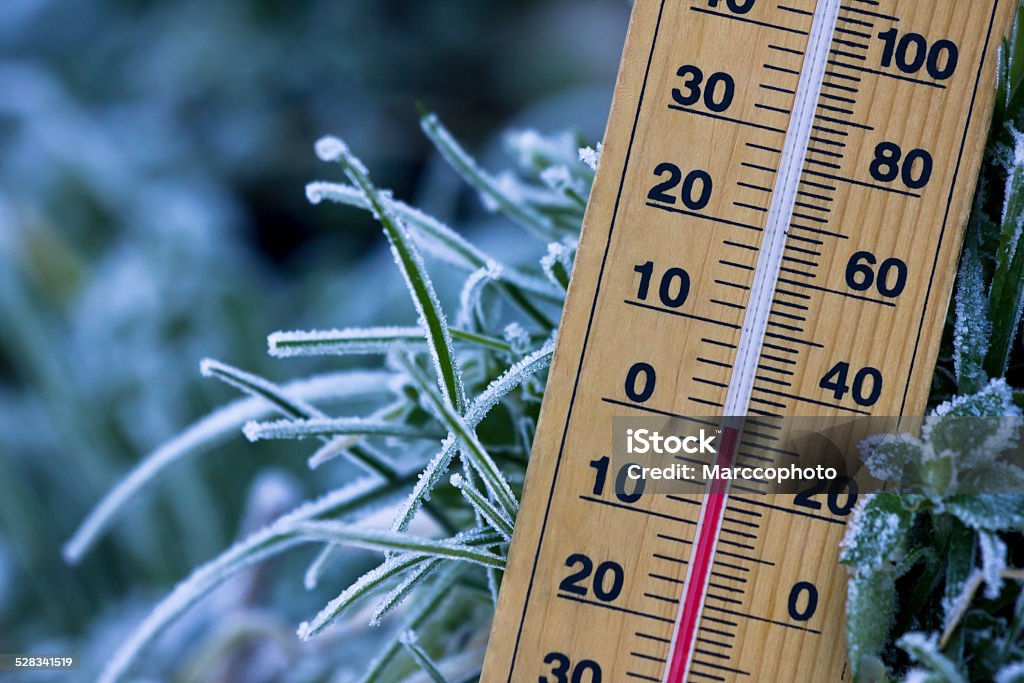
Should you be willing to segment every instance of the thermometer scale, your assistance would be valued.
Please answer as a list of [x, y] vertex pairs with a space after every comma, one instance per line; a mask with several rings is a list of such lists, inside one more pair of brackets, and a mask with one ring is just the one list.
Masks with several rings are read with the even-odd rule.
[[926, 401], [993, 104], [998, 49], [1012, 22], [1016, 1], [1003, 0], [636, 0], [598, 171], [583, 231], [482, 677], [483, 682], [849, 681], [844, 635], [845, 570], [837, 563], [838, 545], [857, 496], [854, 490], [809, 491], [795, 496], [757, 496], [714, 481], [692, 495], [646, 494], [618, 489], [609, 462], [612, 417], [713, 416], [724, 425], [721, 453], [728, 464], [769, 447], [749, 433], [729, 426], [733, 417], [921, 415]]

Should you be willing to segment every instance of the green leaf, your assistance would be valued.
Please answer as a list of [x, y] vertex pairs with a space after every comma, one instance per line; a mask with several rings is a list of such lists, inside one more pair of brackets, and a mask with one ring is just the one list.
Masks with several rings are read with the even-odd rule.
[[286, 416], [294, 418], [321, 418], [325, 415], [308, 403], [300, 399], [289, 396], [276, 385], [258, 376], [212, 359], [204, 359], [200, 365], [200, 372], [205, 377], [215, 377], [233, 386], [250, 395], [266, 400]]
[[930, 669], [938, 674], [945, 683], [967, 683], [966, 679], [953, 662], [948, 659], [941, 651], [938, 645], [938, 636], [912, 632], [905, 634], [897, 641], [897, 645], [910, 654], [913, 659], [927, 665]]
[[488, 525], [500, 533], [506, 541], [511, 541], [513, 530], [513, 522], [504, 515], [488, 499], [460, 474], [454, 474], [451, 478], [452, 485], [459, 489], [472, 506]]
[[944, 501], [945, 508], [969, 528], [982, 531], [1011, 531], [1024, 532], [1024, 495], [1014, 494], [990, 494], [986, 495], [956, 495]]
[[847, 529], [842, 545], [841, 561], [859, 570], [892, 570], [900, 564], [906, 554], [907, 535], [915, 518], [915, 513], [907, 509], [901, 500], [901, 494], [880, 493], [870, 495], [857, 507]]
[[[400, 216], [412, 230], [414, 239], [423, 249], [448, 263], [469, 271], [484, 269], [493, 270], [496, 262], [438, 220], [401, 202], [382, 196], [396, 214]], [[545, 329], [551, 329], [555, 324], [532, 300], [561, 306], [563, 296], [543, 280], [516, 269], [501, 264], [497, 286], [517, 307]], [[316, 182], [306, 185], [307, 196], [315, 205], [324, 199], [368, 210], [372, 208], [366, 197], [355, 188], [335, 183]]]
[[876, 674], [880, 655], [887, 643], [897, 607], [896, 578], [894, 571], [886, 569], [864, 569], [856, 572], [849, 581], [846, 608], [846, 623], [848, 654], [854, 681], [868, 680], [873, 677], [863, 676], [869, 672]]
[[503, 569], [505, 565], [503, 557], [452, 540], [436, 541], [398, 532], [370, 530], [345, 524], [337, 521], [308, 521], [295, 524], [295, 532], [305, 539], [322, 541], [384, 552], [414, 553], [429, 557], [441, 558], [475, 563], [487, 567]]

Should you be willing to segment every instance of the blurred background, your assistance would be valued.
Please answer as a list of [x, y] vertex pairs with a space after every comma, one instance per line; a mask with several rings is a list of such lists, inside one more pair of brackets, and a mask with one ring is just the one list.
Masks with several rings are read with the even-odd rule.
[[[210, 456], [173, 470], [78, 567], [67, 567], [59, 548], [94, 503], [137, 459], [234, 394], [198, 373], [199, 359], [212, 356], [280, 381], [297, 375], [303, 364], [268, 359], [265, 336], [273, 330], [413, 321], [414, 315], [386, 253], [379, 229], [363, 212], [306, 203], [304, 183], [341, 174], [315, 160], [311, 143], [325, 133], [339, 134], [367, 161], [376, 181], [486, 243], [516, 247], [514, 228], [486, 213], [419, 134], [417, 102], [435, 112], [490, 169], [506, 165], [502, 132], [529, 127], [545, 132], [574, 128], [592, 142], [602, 134], [629, 12], [627, 0], [233, 0], [1, 0], [0, 5], [0, 651], [111, 652], [114, 644], [190, 568], [212, 557], [251, 523], [317, 490], [296, 444], [252, 446], [239, 435]], [[290, 606], [296, 616], [309, 615], [323, 600]]]

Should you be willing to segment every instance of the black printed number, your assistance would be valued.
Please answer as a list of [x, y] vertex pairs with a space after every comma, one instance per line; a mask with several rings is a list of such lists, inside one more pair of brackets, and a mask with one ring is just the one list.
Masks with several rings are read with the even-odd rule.
[[566, 654], [559, 652], [550, 652], [544, 658], [543, 662], [551, 667], [550, 675], [539, 676], [538, 683], [601, 683], [602, 678], [600, 666], [594, 660], [583, 659], [573, 665], [571, 660]]
[[788, 601], [788, 612], [790, 617], [796, 621], [807, 621], [812, 618], [816, 610], [818, 603], [818, 591], [815, 585], [809, 582], [801, 581], [794, 585], [790, 593]]
[[[673, 267], [666, 270], [661, 276], [658, 291], [659, 300], [666, 308], [679, 308], [685, 303], [689, 295], [691, 282], [688, 272], [681, 268]], [[647, 301], [652, 278], [654, 273], [654, 263], [649, 261], [643, 264], [634, 267], [634, 271], [641, 276], [637, 295], [638, 301]]]
[[[594, 563], [587, 555], [575, 553], [566, 558], [565, 565], [571, 569], [578, 566], [580, 568], [563, 579], [559, 585], [560, 590], [579, 596], [587, 596], [591, 590], [596, 598], [603, 602], [612, 602], [619, 596], [622, 590], [624, 581], [624, 572], [622, 566], [612, 561], [606, 561], [599, 564], [595, 567]], [[584, 584], [590, 578], [590, 590]]]
[[879, 181], [888, 183], [900, 178], [907, 187], [913, 189], [920, 189], [926, 186], [931, 179], [934, 163], [930, 153], [922, 149], [914, 149], [904, 155], [900, 146], [891, 142], [882, 142], [876, 146], [874, 159], [870, 166], [871, 177]]
[[814, 498], [818, 495], [827, 492], [826, 500], [829, 511], [835, 516], [846, 516], [851, 513], [858, 499], [858, 487], [855, 480], [842, 476], [832, 481], [826, 488], [825, 482], [816, 482], [809, 488], [796, 494], [794, 501], [794, 505], [820, 511], [823, 505]]
[[865, 407], [873, 406], [878, 401], [882, 391], [883, 379], [879, 370], [871, 367], [864, 368], [855, 373], [851, 384], [849, 379], [851, 372], [850, 363], [842, 362], [837, 364], [821, 379], [819, 386], [824, 389], [832, 391], [836, 400], [842, 400], [848, 393], [852, 393], [853, 400], [859, 405]]
[[700, 170], [692, 171], [684, 177], [681, 170], [677, 165], [665, 162], [658, 165], [654, 171], [654, 175], [660, 178], [668, 178], [653, 187], [648, 194], [648, 199], [665, 204], [674, 205], [678, 198], [669, 192], [680, 187], [679, 198], [688, 209], [695, 211], [701, 210], [709, 203], [713, 188], [713, 182], [711, 176], [706, 171]]
[[[645, 486], [644, 478], [636, 479], [631, 479], [628, 475], [631, 464], [627, 464], [620, 467], [615, 479], [615, 496], [624, 503], [631, 504], [636, 502], [642, 497]], [[595, 482], [592, 493], [597, 497], [603, 494], [607, 481], [610, 459], [607, 455], [599, 459], [591, 461], [590, 465], [595, 471]], [[633, 490], [627, 491], [628, 487]]]
[[879, 265], [877, 258], [872, 253], [865, 251], [858, 251], [851, 257], [846, 270], [846, 283], [849, 288], [855, 291], [864, 292], [874, 288], [885, 297], [894, 298], [900, 296], [906, 288], [908, 274], [908, 267], [905, 262], [897, 258], [891, 258], [884, 260]]
[[627, 373], [624, 389], [627, 397], [636, 403], [646, 402], [653, 394], [656, 382], [656, 374], [654, 368], [648, 363], [640, 362], [633, 365]]
[[954, 74], [958, 64], [959, 52], [956, 44], [949, 40], [942, 39], [929, 46], [928, 40], [922, 35], [915, 33], [906, 33], [901, 36], [896, 28], [877, 34], [885, 42], [881, 61], [882, 67], [889, 67], [895, 64], [900, 71], [906, 74], [917, 74], [924, 68], [929, 76], [937, 80], [947, 80]]
[[735, 14], [747, 14], [752, 10], [755, 4], [756, 0], [726, 0], [722, 3], [718, 0], [708, 0], [708, 6], [712, 8], [717, 8], [720, 4], [724, 4], [729, 11]]
[[699, 67], [692, 65], [684, 65], [678, 69], [677, 76], [682, 79], [680, 87], [672, 89], [672, 97], [677, 104], [689, 107], [703, 101], [703, 106], [712, 112], [721, 113], [725, 111], [731, 106], [735, 92], [735, 81], [729, 74], [722, 72], [713, 72], [705, 78], [705, 74]]

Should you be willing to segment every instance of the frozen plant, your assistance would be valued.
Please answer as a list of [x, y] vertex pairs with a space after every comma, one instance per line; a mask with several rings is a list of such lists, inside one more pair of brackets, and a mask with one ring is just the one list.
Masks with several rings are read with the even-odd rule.
[[1010, 38], [1001, 48], [995, 116], [970, 220], [957, 286], [932, 392], [933, 412], [925, 421], [919, 438], [905, 435], [877, 437], [862, 445], [865, 462], [876, 477], [902, 481], [910, 493], [880, 493], [861, 500], [845, 537], [842, 558], [851, 570], [847, 602], [847, 633], [850, 661], [856, 681], [902, 680], [911, 683], [956, 683], [969, 681], [1024, 682], [1024, 469], [997, 456], [1008, 449], [1017, 452], [1024, 395], [1021, 391], [1020, 323], [1024, 300], [1024, 135], [1024, 22], [1019, 12]]
[[[121, 645], [100, 678], [105, 683], [122, 680], [151, 643], [192, 606], [245, 569], [303, 543], [322, 547], [304, 577], [290, 577], [312, 591], [327, 581], [326, 571], [353, 547], [379, 552], [383, 559], [296, 628], [302, 642], [318, 638], [369, 604], [362, 616], [375, 626], [393, 612], [391, 639], [361, 673], [364, 682], [400, 679], [419, 670], [434, 681], [463, 680], [480, 670], [479, 650], [454, 648], [452, 633], [478, 637], [486, 631], [490, 609], [478, 609], [481, 599], [493, 607], [501, 579], [561, 307], [594, 169], [579, 160], [581, 142], [571, 135], [513, 134], [508, 140], [519, 170], [493, 175], [479, 167], [432, 114], [424, 114], [421, 127], [440, 153], [477, 193], [488, 209], [501, 214], [538, 239], [536, 265], [528, 268], [500, 262], [438, 220], [376, 188], [364, 166], [342, 140], [326, 136], [315, 145], [317, 156], [339, 169], [347, 182], [310, 182], [306, 194], [313, 204], [330, 201], [370, 211], [381, 225], [419, 321], [416, 326], [276, 332], [269, 337], [269, 352], [277, 357], [362, 355], [379, 358], [376, 369], [331, 372], [281, 385], [218, 361], [203, 361], [201, 372], [236, 388], [247, 396], [203, 419], [146, 458], [100, 503], [65, 547], [66, 558], [75, 562], [94, 545], [129, 501], [174, 464], [198, 455], [239, 428], [252, 441], [271, 439], [314, 440], [308, 463], [313, 469], [352, 462], [363, 475], [300, 506], [245, 537], [180, 583]], [[427, 268], [428, 258], [446, 278], [459, 277], [463, 283], [457, 312], [447, 316]], [[360, 399], [368, 408], [360, 416], [334, 416], [328, 406], [340, 399]], [[382, 509], [392, 518], [390, 525], [378, 523]]]

